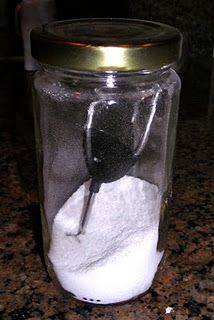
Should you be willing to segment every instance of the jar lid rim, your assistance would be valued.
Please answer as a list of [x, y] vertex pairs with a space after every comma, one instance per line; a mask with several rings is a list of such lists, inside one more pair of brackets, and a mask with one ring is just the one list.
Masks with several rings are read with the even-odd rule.
[[53, 22], [35, 29], [31, 32], [32, 54], [36, 59], [43, 63], [70, 69], [86, 71], [128, 71], [155, 70], [174, 63], [180, 58], [182, 37], [178, 29], [168, 25], [151, 21], [134, 19], [112, 18], [90, 18], [86, 19], [77, 19]]

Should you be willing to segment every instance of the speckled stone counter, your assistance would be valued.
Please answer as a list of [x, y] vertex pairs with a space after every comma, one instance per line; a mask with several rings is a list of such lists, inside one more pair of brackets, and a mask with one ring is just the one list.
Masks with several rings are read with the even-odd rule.
[[209, 320], [214, 319], [214, 268], [213, 263], [214, 213], [214, 123], [203, 117], [192, 120], [179, 118], [174, 173], [173, 195], [170, 212], [168, 240], [168, 246], [165, 257], [156, 279], [148, 293], [134, 301], [122, 305], [106, 306], [99, 306], [87, 304], [63, 297], [55, 288], [46, 272], [42, 256], [41, 229], [39, 215], [39, 209], [36, 188], [36, 175], [33, 142], [26, 132], [24, 126], [20, 120], [16, 127], [8, 125], [0, 133], [1, 174], [0, 179], [1, 186], [0, 223], [0, 320], [20, 320], [24, 319], [35, 320], [81, 320], [85, 319], [122, 320], [168, 320], [172, 319], [179, 320], [191, 319], [198, 320]]

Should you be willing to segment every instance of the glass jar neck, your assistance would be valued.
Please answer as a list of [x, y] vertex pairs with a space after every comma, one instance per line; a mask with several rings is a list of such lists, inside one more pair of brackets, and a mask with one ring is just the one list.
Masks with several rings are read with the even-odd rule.
[[51, 73], [52, 76], [58, 77], [62, 79], [63, 78], [84, 78], [89, 80], [91, 79], [99, 81], [99, 79], [106, 79], [111, 78], [124, 79], [135, 78], [142, 78], [142, 77], [146, 80], [157, 80], [158, 77], [167, 76], [167, 75], [173, 67], [172, 65], [165, 66], [160, 69], [153, 71], [145, 70], [129, 72], [116, 71], [94, 72], [82, 71], [67, 69], [65, 69], [50, 65], [46, 64], [40, 64], [42, 70], [45, 72]]

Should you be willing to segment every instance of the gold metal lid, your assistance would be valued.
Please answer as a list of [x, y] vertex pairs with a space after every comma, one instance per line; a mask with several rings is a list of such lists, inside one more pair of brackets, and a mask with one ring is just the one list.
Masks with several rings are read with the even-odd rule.
[[132, 19], [100, 18], [96, 19], [77, 19], [51, 23], [43, 26], [32, 31], [31, 35], [32, 49], [32, 56], [43, 63], [63, 68], [84, 71], [138, 71], [142, 70], [146, 71], [155, 70], [173, 64], [179, 59], [181, 52], [181, 34], [176, 28], [163, 24], [154, 22]]

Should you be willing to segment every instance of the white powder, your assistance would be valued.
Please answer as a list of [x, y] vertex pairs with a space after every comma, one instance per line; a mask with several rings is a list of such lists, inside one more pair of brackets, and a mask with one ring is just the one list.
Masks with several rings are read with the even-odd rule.
[[84, 183], [68, 200], [59, 211], [54, 220], [52, 232], [52, 239], [49, 256], [58, 279], [64, 289], [74, 294], [78, 299], [96, 303], [108, 304], [128, 300], [144, 292], [150, 287], [163, 253], [157, 251], [159, 217], [161, 198], [156, 186], [140, 179], [126, 176], [114, 182], [102, 185], [92, 204], [90, 215], [84, 234], [74, 237], [78, 230], [80, 218], [84, 203], [84, 199], [88, 194], [89, 182]]

